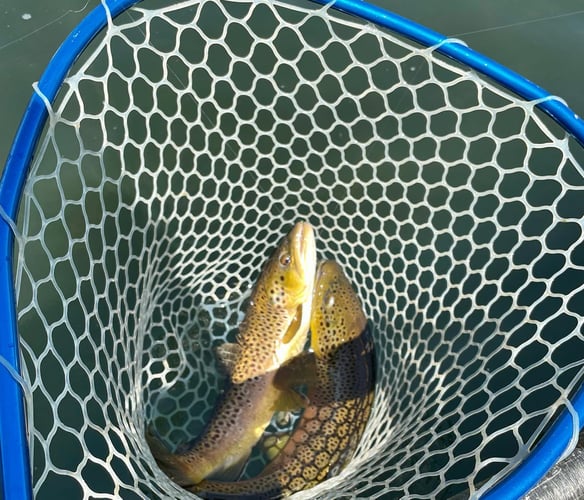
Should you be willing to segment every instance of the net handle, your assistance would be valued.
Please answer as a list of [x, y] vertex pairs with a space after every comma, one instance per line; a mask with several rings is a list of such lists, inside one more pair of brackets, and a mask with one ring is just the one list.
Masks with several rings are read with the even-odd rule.
[[451, 40], [447, 37], [410, 20], [361, 0], [310, 0], [361, 18], [396, 32], [427, 47], [435, 47], [436, 51], [468, 66], [480, 73], [494, 80], [528, 101], [536, 101], [535, 105], [550, 116], [566, 130], [584, 147], [584, 120], [572, 111], [563, 101], [527, 79], [497, 62], [477, 52], [456, 40]]
[[[103, 0], [102, 4], [93, 9], [77, 26], [60, 46], [47, 66], [38, 84], [38, 92], [34, 92], [28, 104], [13, 142], [0, 182], [0, 207], [5, 217], [15, 219], [24, 183], [33, 153], [48, 115], [47, 107], [41, 96], [45, 96], [52, 103], [69, 70], [77, 58], [94, 37], [106, 26], [109, 18], [114, 17], [140, 0]], [[24, 395], [20, 386], [5, 367], [0, 366], [0, 393], [2, 397], [0, 404], [0, 460], [2, 468], [3, 499], [32, 500], [32, 482], [27, 439], [24, 405]], [[0, 306], [2, 310], [2, 320], [0, 324], [0, 355], [17, 373], [21, 373], [15, 301], [15, 294], [12, 274], [14, 237], [10, 222], [0, 217]]]

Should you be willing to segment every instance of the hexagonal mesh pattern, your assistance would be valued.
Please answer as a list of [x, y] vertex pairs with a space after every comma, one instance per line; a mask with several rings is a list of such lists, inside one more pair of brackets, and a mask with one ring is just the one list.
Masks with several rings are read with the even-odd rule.
[[584, 182], [567, 135], [533, 107], [455, 63], [389, 33], [327, 9], [269, 1], [198, 1], [152, 10], [133, 9], [118, 18], [86, 51], [63, 85], [36, 154], [18, 218], [23, 237], [15, 276], [24, 364], [35, 398], [32, 442], [36, 498], [70, 495], [86, 498], [178, 497], [185, 494], [157, 469], [143, 437], [144, 423], [153, 419], [166, 442], [178, 443], [199, 432], [221, 384], [212, 347], [233, 338], [247, 295], [266, 257], [295, 220], [306, 219], [317, 228], [319, 257], [340, 261], [358, 290], [375, 331], [378, 369], [375, 409], [356, 457], [343, 473], [304, 495], [308, 498], [382, 497], [443, 498], [463, 491], [473, 493], [484, 480], [505, 473], [520, 462], [579, 382], [583, 369], [584, 250], [581, 217]]

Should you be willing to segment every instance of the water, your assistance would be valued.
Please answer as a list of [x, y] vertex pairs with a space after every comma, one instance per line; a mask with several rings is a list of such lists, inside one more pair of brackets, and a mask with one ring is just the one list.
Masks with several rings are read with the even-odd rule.
[[[584, 116], [584, 95], [581, 90], [584, 73], [584, 65], [580, 64], [578, 47], [584, 46], [584, 10], [581, 0], [533, 0], [529, 2], [509, 2], [505, 0], [493, 0], [489, 2], [469, 2], [465, 0], [452, 0], [448, 2], [429, 2], [422, 0], [401, 1], [377, 0], [374, 3], [418, 22], [446, 35], [462, 39], [473, 48], [516, 71], [556, 95], [561, 96], [578, 115]], [[0, 96], [1, 119], [0, 124], [0, 169], [4, 164], [13, 138], [32, 91], [32, 83], [37, 80], [61, 42], [87, 13], [99, 4], [99, 0], [57, 0], [50, 3], [30, 1], [0, 0]]]

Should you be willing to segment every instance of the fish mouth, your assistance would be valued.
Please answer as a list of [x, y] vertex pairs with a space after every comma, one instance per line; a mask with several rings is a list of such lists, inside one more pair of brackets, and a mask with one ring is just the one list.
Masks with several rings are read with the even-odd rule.
[[297, 264], [298, 270], [306, 283], [313, 283], [315, 278], [316, 258], [316, 241], [314, 228], [308, 222], [298, 222], [295, 226], [292, 232], [292, 245], [293, 261]]

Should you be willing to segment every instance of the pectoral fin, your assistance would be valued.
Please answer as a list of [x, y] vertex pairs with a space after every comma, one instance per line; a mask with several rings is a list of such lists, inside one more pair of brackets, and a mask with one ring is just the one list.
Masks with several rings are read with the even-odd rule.
[[235, 361], [239, 354], [241, 350], [240, 344], [236, 343], [230, 343], [226, 342], [226, 343], [220, 345], [215, 348], [215, 353], [219, 362], [220, 367], [225, 371], [226, 375], [231, 375]]
[[301, 409], [306, 407], [309, 403], [308, 398], [304, 395], [292, 389], [284, 390], [281, 395], [275, 403], [274, 406], [274, 411], [284, 412], [297, 411]]
[[208, 479], [230, 482], [239, 480], [243, 472], [243, 470], [248, 460], [251, 453], [251, 448], [250, 451], [238, 461], [216, 473], [212, 474]]

